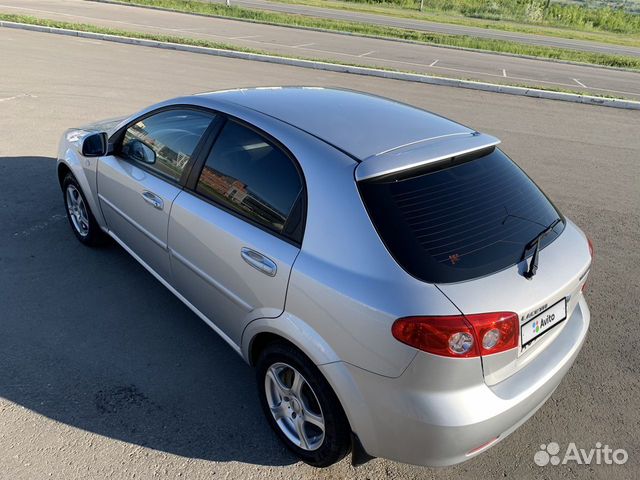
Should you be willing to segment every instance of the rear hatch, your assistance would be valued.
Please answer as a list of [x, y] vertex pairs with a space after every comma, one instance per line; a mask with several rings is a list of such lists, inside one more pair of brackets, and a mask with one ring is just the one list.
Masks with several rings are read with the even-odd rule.
[[[561, 331], [577, 304], [590, 262], [589, 250], [584, 235], [562, 215], [526, 174], [498, 149], [493, 146], [413, 167], [361, 180], [358, 184], [364, 203], [383, 241], [398, 263], [410, 274], [420, 280], [437, 285], [464, 315], [494, 312], [516, 312], [520, 325], [518, 348], [482, 357], [486, 384], [495, 384], [516, 372], [543, 350]], [[540, 239], [538, 270], [530, 279], [524, 278], [536, 249], [531, 242], [547, 228], [549, 232]]]

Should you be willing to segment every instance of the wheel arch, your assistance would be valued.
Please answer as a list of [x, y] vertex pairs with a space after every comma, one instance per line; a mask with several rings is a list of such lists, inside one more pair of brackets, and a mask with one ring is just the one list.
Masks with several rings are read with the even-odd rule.
[[70, 173], [78, 183], [89, 205], [91, 211], [99, 226], [104, 230], [106, 229], [106, 224], [100, 207], [97, 200], [97, 191], [96, 176], [98, 159], [87, 159], [87, 165], [83, 166], [83, 157], [72, 148], [68, 148], [62, 151], [62, 155], [58, 159], [56, 170], [57, 179], [62, 189], [65, 177]]
[[244, 358], [250, 365], [254, 365], [260, 351], [270, 342], [279, 340], [288, 342], [308, 357], [316, 366], [333, 362], [340, 361], [339, 357], [322, 337], [307, 323], [286, 312], [276, 318], [263, 318], [252, 321], [244, 330], [241, 341], [241, 351]]
[[63, 162], [59, 162], [57, 168], [57, 175], [59, 184], [61, 188], [63, 187], [63, 183], [65, 178], [69, 173], [73, 174], [72, 170], [71, 169], [67, 164]]
[[290, 344], [305, 355], [315, 364], [330, 386], [338, 399], [346, 416], [354, 436], [358, 438], [358, 447], [361, 451], [360, 455], [370, 449], [374, 452], [377, 447], [377, 439], [375, 434], [374, 423], [360, 389], [347, 364], [343, 362], [318, 333], [302, 320], [286, 312], [276, 319], [263, 319], [255, 320], [246, 327], [241, 339], [241, 350], [245, 359], [250, 365], [254, 366], [259, 354], [270, 342], [283, 341]]

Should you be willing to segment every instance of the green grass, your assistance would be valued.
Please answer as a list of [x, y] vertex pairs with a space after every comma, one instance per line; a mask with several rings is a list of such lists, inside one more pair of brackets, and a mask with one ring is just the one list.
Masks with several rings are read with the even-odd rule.
[[528, 56], [640, 70], [640, 58], [620, 55], [615, 55], [525, 44], [501, 40], [480, 38], [463, 35], [451, 35], [405, 29], [362, 23], [336, 20], [242, 8], [233, 6], [227, 7], [221, 4], [187, 0], [119, 0], [125, 4], [150, 6], [182, 12], [229, 17], [277, 25], [298, 26], [353, 33], [363, 35], [408, 40], [432, 45], [447, 46], [494, 52], [524, 55]]
[[[151, 40], [161, 42], [168, 42], [183, 45], [195, 46], [266, 55], [270, 55], [269, 52], [205, 40], [167, 35], [129, 31], [81, 23], [68, 22], [38, 18], [30, 16], [0, 13], [0, 21], [14, 22], [47, 27], [64, 29], [82, 32], [88, 32], [126, 37], [130, 38]], [[434, 74], [425, 75], [419, 72], [380, 67], [372, 67], [367, 65], [331, 60], [283, 55], [278, 55], [280, 57], [357, 67], [406, 73], [417, 74], [434, 77], [442, 77]], [[506, 85], [582, 95], [586, 93], [576, 90], [552, 87], [543, 87], [536, 85], [529, 85], [517, 83], [505, 83], [501, 85]], [[625, 98], [621, 96], [596, 95], [590, 93], [589, 95], [604, 98]], [[466, 78], [461, 79], [477, 82], [477, 80]]]
[[[629, 34], [640, 33], [640, 16], [628, 12], [623, 9], [607, 7], [591, 8], [585, 5], [551, 2], [547, 8], [545, 0], [424, 0], [425, 10], [459, 15], [469, 18], [475, 18], [508, 21], [558, 27], [566, 27], [578, 30], [597, 30], [607, 32]], [[419, 10], [420, 0], [344, 0], [349, 2], [374, 5], [385, 4], [411, 10]]]
[[492, 17], [487, 18], [472, 16], [465, 16], [461, 13], [454, 10], [436, 10], [431, 8], [430, 0], [425, 0], [425, 8], [423, 12], [418, 11], [417, 4], [410, 3], [405, 7], [398, 3], [380, 2], [371, 3], [355, 0], [271, 0], [282, 3], [314, 6], [349, 11], [368, 13], [405, 18], [497, 30], [550, 36], [555, 37], [582, 40], [628, 46], [640, 46], [640, 34], [627, 34], [615, 33], [586, 27], [580, 28], [571, 28], [552, 22], [535, 23], [530, 21], [519, 21], [515, 19], [510, 20], [508, 16], [499, 20]]

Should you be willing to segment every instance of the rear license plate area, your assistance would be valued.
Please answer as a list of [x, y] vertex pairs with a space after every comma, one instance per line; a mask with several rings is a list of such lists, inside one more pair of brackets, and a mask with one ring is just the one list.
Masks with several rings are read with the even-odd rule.
[[566, 298], [564, 298], [525, 323], [521, 325], [521, 346], [520, 353], [524, 352], [534, 344], [544, 335], [563, 322], [567, 317], [566, 302]]

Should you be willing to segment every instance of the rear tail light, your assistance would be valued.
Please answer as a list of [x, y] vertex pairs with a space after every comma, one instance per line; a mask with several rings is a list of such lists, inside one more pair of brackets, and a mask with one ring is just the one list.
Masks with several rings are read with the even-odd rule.
[[392, 334], [397, 340], [424, 351], [442, 356], [467, 358], [496, 353], [518, 347], [518, 315], [512, 312], [497, 312], [492, 313], [452, 316], [420, 317], [407, 317], [396, 320], [392, 327]]

